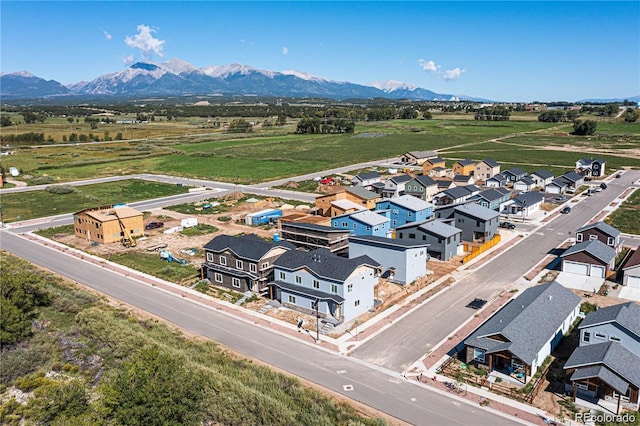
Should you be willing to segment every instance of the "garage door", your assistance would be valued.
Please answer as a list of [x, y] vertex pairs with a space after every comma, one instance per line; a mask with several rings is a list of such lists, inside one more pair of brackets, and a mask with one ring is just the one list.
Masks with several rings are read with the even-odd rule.
[[628, 276], [626, 285], [631, 288], [633, 288], [640, 289], [640, 276]]
[[592, 265], [591, 266], [589, 275], [595, 277], [604, 278], [605, 276], [605, 267], [602, 266]]
[[587, 276], [588, 274], [589, 265], [570, 261], [563, 261], [563, 271]]

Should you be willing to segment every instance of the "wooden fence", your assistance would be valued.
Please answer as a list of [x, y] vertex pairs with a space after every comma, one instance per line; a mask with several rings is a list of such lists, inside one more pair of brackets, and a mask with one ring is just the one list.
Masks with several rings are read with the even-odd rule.
[[486, 251], [490, 248], [498, 244], [501, 240], [500, 234], [496, 234], [493, 239], [481, 245], [477, 246], [473, 246], [469, 244], [464, 244], [464, 250], [472, 252], [463, 258], [462, 263], [465, 263], [476, 257]]

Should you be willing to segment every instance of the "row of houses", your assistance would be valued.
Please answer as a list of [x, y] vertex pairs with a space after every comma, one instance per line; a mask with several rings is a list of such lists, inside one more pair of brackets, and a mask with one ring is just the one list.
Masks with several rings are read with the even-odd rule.
[[[579, 317], [581, 298], [555, 282], [527, 288], [521, 295], [509, 302], [482, 324], [464, 340], [464, 349], [461, 356], [464, 362], [491, 371], [495, 370], [526, 383], [532, 378]], [[632, 302], [599, 309], [586, 315], [578, 327], [580, 335], [579, 343], [565, 363], [566, 387], [575, 397], [598, 398], [613, 401], [630, 409], [635, 410], [639, 409], [640, 367], [640, 306]]]

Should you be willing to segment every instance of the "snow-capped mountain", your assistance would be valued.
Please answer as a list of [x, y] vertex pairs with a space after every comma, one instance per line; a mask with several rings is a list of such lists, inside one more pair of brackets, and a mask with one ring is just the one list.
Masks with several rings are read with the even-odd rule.
[[[1, 95], [14, 98], [40, 97], [50, 95], [113, 96], [169, 96], [192, 95], [245, 95], [291, 97], [321, 97], [341, 100], [351, 98], [356, 99], [381, 98], [421, 100], [459, 100], [458, 96], [437, 93], [393, 80], [366, 85], [334, 81], [302, 72], [290, 70], [278, 72], [259, 69], [238, 63], [200, 68], [179, 59], [172, 59], [163, 63], [148, 61], [139, 61], [121, 71], [100, 76], [91, 81], [73, 84], [66, 87], [56, 82], [49, 82], [48, 91], [43, 86], [43, 80], [23, 72], [0, 75]], [[32, 89], [39, 84], [39, 90]]]

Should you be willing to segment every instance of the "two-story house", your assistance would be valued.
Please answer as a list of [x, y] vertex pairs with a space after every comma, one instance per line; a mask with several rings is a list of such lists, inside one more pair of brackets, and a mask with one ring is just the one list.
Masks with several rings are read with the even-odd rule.
[[352, 178], [351, 182], [351, 186], [365, 188], [369, 189], [374, 184], [381, 181], [381, 176], [377, 171], [369, 172], [358, 174]]
[[602, 159], [591, 159], [584, 158], [577, 161], [575, 171], [579, 174], [583, 176], [587, 176], [600, 177], [605, 175], [605, 167], [606, 161]]
[[402, 175], [398, 175], [386, 180], [384, 183], [385, 185], [382, 194], [384, 198], [390, 198], [399, 196], [404, 194], [406, 184], [414, 178], [410, 175], [404, 174]]
[[616, 252], [613, 248], [598, 240], [587, 240], [576, 244], [570, 247], [560, 256], [562, 261], [562, 271], [582, 275], [603, 278], [607, 277], [609, 272], [613, 270], [615, 264]]
[[566, 374], [569, 390], [573, 391], [573, 397], [581, 396], [591, 399], [595, 397], [617, 403], [619, 412], [620, 405], [633, 410], [638, 410], [640, 403], [639, 393], [640, 385], [640, 328], [640, 306], [632, 302], [628, 302], [599, 309], [589, 313], [579, 325], [580, 337], [579, 345], [565, 363], [564, 367]]
[[383, 214], [390, 219], [392, 228], [403, 225], [409, 222], [419, 222], [429, 219], [433, 213], [433, 205], [430, 203], [409, 195], [401, 195], [403, 196], [380, 200], [376, 205], [376, 212]]
[[500, 164], [496, 160], [492, 159], [486, 159], [479, 162], [475, 165], [473, 175], [476, 180], [480, 180], [484, 181], [494, 176], [500, 172]]
[[371, 210], [375, 208], [376, 202], [380, 200], [381, 196], [374, 192], [361, 187], [356, 186], [354, 187], [346, 188], [345, 192], [348, 199], [354, 202], [359, 204], [366, 209]]
[[453, 172], [454, 176], [457, 175], [463, 175], [468, 176], [473, 174], [475, 166], [475, 161], [468, 159], [459, 160], [454, 163], [452, 167]]
[[527, 173], [523, 170], [517, 167], [516, 167], [503, 171], [502, 173], [507, 179], [509, 182], [514, 183], [518, 181], [527, 175]]
[[410, 195], [416, 197], [425, 201], [433, 201], [433, 196], [439, 192], [437, 183], [430, 176], [424, 175], [419, 175], [412, 180], [406, 183], [405, 188], [405, 194]]
[[431, 171], [437, 168], [440, 169], [445, 169], [446, 167], [445, 163], [446, 164], [445, 160], [440, 157], [436, 157], [428, 159], [423, 163], [423, 175], [430, 175]]
[[368, 256], [362, 256], [351, 259], [337, 256], [325, 249], [319, 249], [309, 252], [287, 251], [274, 262], [274, 280], [269, 284], [272, 289], [272, 298], [277, 300], [284, 306], [323, 318], [330, 323], [337, 324], [354, 319], [374, 308], [374, 290], [379, 278], [379, 264]]
[[484, 207], [494, 210], [498, 211], [502, 211], [504, 204], [508, 202], [512, 193], [508, 189], [504, 188], [491, 188], [483, 191], [469, 198], [469, 200], [474, 202]]
[[554, 175], [550, 172], [544, 169], [540, 169], [532, 173], [530, 177], [534, 180], [536, 187], [544, 188], [553, 181]]
[[485, 180], [485, 186], [489, 187], [490, 188], [500, 188], [506, 186], [506, 185], [509, 181], [508, 177], [502, 172], [501, 172]]
[[601, 242], [614, 249], [618, 253], [620, 252], [622, 247], [621, 240], [621, 232], [612, 226], [602, 221], [597, 222], [586, 225], [578, 229], [575, 233], [576, 242], [579, 243], [585, 241], [599, 240]]
[[475, 242], [487, 242], [493, 239], [497, 232], [499, 220], [499, 212], [481, 206], [475, 203], [469, 203], [454, 207], [453, 212], [454, 226], [462, 230], [462, 241]]
[[273, 278], [273, 262], [286, 252], [295, 249], [295, 245], [285, 241], [275, 242], [266, 241], [254, 234], [240, 236], [218, 235], [204, 246], [205, 256], [205, 261], [202, 266], [203, 274], [212, 284], [240, 292], [250, 291], [256, 293], [266, 292], [268, 282]]
[[427, 249], [429, 255], [434, 258], [439, 260], [446, 261], [458, 255], [461, 248], [461, 239], [462, 231], [459, 229], [446, 223], [441, 220], [436, 219], [422, 222], [409, 223], [396, 229], [396, 238], [400, 240], [421, 242], [428, 244]]
[[390, 219], [382, 215], [369, 210], [363, 210], [355, 213], [332, 217], [331, 220], [331, 225], [333, 228], [349, 230], [351, 235], [371, 235], [385, 237], [391, 234]]
[[404, 154], [400, 157], [400, 161], [405, 164], [414, 165], [421, 165], [428, 160], [437, 157], [437, 153], [434, 151], [409, 151]]

